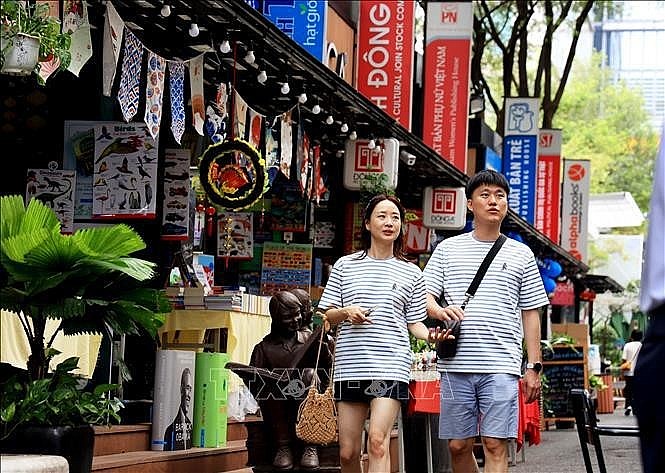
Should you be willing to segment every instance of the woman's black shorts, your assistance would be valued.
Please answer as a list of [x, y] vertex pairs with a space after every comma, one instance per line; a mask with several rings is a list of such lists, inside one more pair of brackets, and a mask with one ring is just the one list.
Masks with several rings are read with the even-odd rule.
[[409, 385], [404, 382], [392, 380], [348, 380], [346, 381], [336, 381], [334, 389], [335, 399], [337, 401], [355, 402], [370, 403], [372, 399], [379, 398], [388, 398], [395, 399], [403, 403], [407, 403], [409, 396]]

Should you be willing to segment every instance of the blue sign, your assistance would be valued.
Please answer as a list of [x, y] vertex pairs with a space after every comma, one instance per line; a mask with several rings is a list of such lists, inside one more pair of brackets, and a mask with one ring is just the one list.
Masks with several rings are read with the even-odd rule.
[[490, 169], [498, 172], [502, 172], [502, 160], [501, 156], [497, 153], [490, 147], [486, 147], [485, 152], [485, 169]]
[[509, 182], [510, 190], [508, 198], [510, 208], [532, 225], [535, 221], [536, 185], [537, 140], [537, 136], [512, 135], [503, 137], [503, 173]]
[[310, 53], [319, 61], [325, 61], [325, 32], [327, 9], [327, 0], [263, 0], [262, 14], [276, 25], [280, 30]]

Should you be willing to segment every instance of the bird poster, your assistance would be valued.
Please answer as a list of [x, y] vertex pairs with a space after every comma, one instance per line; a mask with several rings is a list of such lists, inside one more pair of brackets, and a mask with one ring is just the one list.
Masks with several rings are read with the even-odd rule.
[[65, 234], [69, 234], [73, 233], [74, 213], [74, 203], [73, 194], [75, 186], [76, 176], [76, 171], [71, 170], [45, 169], [28, 169], [27, 173], [26, 192], [26, 203], [35, 198], [41, 201], [48, 207], [52, 209], [61, 223], [61, 233]]
[[103, 125], [95, 125], [95, 138], [93, 173], [93, 201], [92, 218], [132, 218], [154, 219], [156, 215], [156, 196], [158, 149], [157, 141], [151, 137], [146, 125], [142, 123], [129, 123], [125, 124]]
[[187, 240], [189, 236], [189, 222], [190, 166], [191, 151], [187, 149], [166, 149], [164, 153], [164, 193], [162, 215], [161, 240]]

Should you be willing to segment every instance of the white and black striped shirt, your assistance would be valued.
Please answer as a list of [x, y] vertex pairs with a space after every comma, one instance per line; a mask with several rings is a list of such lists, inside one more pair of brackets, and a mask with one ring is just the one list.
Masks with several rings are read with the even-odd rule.
[[[509, 238], [499, 251], [481, 282], [474, 297], [467, 305], [455, 357], [448, 360], [438, 360], [437, 367], [440, 371], [475, 373], [506, 373], [521, 376], [523, 330], [520, 311], [538, 308], [549, 304], [533, 253], [526, 245]], [[447, 304], [460, 306], [465, 298], [465, 294], [483, 259], [493, 245], [492, 241], [486, 242], [475, 239], [471, 232], [447, 239], [437, 246], [427, 264], [424, 271], [428, 292], [438, 298], [444, 287]]]
[[409, 382], [411, 355], [407, 323], [414, 323], [426, 319], [426, 300], [425, 283], [421, 270], [414, 264], [394, 258], [379, 260], [366, 256], [360, 259], [361, 252], [341, 257], [335, 264], [318, 305], [321, 310], [356, 305], [365, 310], [376, 307], [369, 317], [372, 323], [356, 324], [342, 322], [336, 346], [334, 376], [334, 381], [351, 380], [383, 379]]

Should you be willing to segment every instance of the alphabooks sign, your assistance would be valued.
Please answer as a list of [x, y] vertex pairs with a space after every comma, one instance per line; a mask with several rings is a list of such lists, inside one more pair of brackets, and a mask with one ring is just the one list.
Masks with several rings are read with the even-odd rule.
[[572, 160], [564, 159], [564, 169], [562, 191], [561, 218], [561, 247], [568, 251], [571, 255], [582, 262], [587, 263], [588, 257], [587, 249], [588, 227], [588, 201], [590, 190], [590, 160]]

